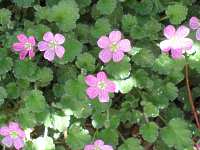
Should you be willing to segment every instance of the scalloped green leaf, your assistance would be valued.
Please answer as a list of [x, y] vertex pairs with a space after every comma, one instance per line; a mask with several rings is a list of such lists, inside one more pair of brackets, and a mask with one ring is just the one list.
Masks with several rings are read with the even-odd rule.
[[120, 150], [144, 150], [144, 149], [140, 144], [139, 140], [135, 138], [131, 137], [133, 138], [130, 138], [126, 139], [122, 145], [119, 145], [121, 146], [117, 149]]
[[55, 150], [55, 146], [54, 142], [52, 138], [47, 136], [48, 137], [39, 137], [33, 140], [33, 143], [32, 148], [35, 150], [43, 149], [48, 150]]
[[[167, 126], [162, 129], [161, 130], [161, 137], [164, 142], [170, 147], [173, 147], [177, 149], [178, 150], [188, 149], [192, 149], [193, 145], [192, 138], [192, 134], [188, 127], [187, 123], [183, 120], [179, 118], [175, 118], [171, 120], [170, 121]], [[177, 140], [174, 140], [175, 139]]]
[[12, 59], [9, 57], [3, 57], [5, 58], [1, 58], [0, 61], [0, 75], [6, 74], [6, 73], [12, 69], [13, 63]]
[[70, 147], [73, 150], [75, 150], [84, 148], [84, 146], [89, 143], [90, 143], [91, 139], [91, 138], [89, 134], [88, 130], [82, 128], [79, 123], [75, 123], [73, 124], [72, 124], [68, 131], [68, 137], [66, 141], [66, 142]]
[[77, 58], [76, 65], [78, 68], [85, 70], [89, 72], [93, 72], [95, 69], [95, 65], [96, 59], [89, 53], [84, 53], [82, 54]]
[[176, 3], [178, 4], [170, 5], [168, 6], [166, 10], [166, 13], [169, 18], [169, 19], [171, 23], [176, 25], [181, 24], [181, 22], [185, 20], [187, 16], [188, 10], [188, 8], [182, 4], [180, 3]]
[[129, 63], [130, 59], [129, 57], [125, 57], [123, 60], [118, 63], [111, 62], [106, 65], [105, 70], [106, 70], [108, 74], [113, 75], [111, 76], [115, 78], [114, 79], [118, 80], [119, 79], [123, 79], [127, 78], [130, 74], [131, 68], [131, 64]]
[[158, 131], [159, 127], [154, 122], [150, 122], [144, 125], [140, 128], [140, 132], [142, 135], [142, 136], [144, 139], [145, 140], [151, 143], [155, 142], [157, 138], [159, 133]]
[[97, 6], [97, 10], [99, 10], [101, 14], [106, 15], [108, 15], [112, 13], [116, 7], [117, 3], [117, 1], [115, 0], [99, 0], [97, 3], [96, 8]]

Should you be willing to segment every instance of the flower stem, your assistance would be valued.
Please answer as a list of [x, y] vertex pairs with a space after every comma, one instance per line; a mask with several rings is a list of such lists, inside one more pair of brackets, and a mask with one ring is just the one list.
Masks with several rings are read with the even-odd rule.
[[44, 138], [46, 138], [48, 135], [48, 127], [45, 126], [44, 134]]
[[186, 84], [188, 96], [188, 99], [192, 109], [193, 116], [194, 116], [197, 128], [200, 129], [200, 125], [198, 115], [195, 107], [193, 102], [192, 93], [190, 88], [189, 77], [189, 70], [188, 72], [189, 68], [189, 66], [187, 63], [185, 66], [185, 74]]

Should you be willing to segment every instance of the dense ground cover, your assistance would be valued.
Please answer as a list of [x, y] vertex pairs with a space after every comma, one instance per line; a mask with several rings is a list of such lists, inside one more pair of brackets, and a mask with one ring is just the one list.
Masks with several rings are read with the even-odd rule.
[[200, 37], [200, 2], [195, 0], [73, 0], [0, 0], [0, 142], [0, 149], [50, 150], [137, 150], [188, 150], [199, 149], [200, 125], [199, 121], [200, 109], [200, 47], [199, 43]]

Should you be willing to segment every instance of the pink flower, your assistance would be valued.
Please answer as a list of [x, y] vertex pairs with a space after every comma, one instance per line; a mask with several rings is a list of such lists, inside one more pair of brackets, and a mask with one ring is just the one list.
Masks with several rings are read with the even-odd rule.
[[191, 29], [196, 30], [197, 30], [196, 33], [196, 39], [199, 40], [200, 40], [200, 20], [196, 17], [191, 17], [190, 22], [189, 20], [189, 25]]
[[12, 49], [13, 47], [14, 51], [19, 52], [20, 60], [26, 59], [25, 58], [28, 54], [29, 56], [29, 58], [33, 58], [35, 56], [34, 47], [36, 43], [35, 42], [35, 37], [33, 36], [27, 37], [27, 36], [23, 34], [19, 34], [18, 36], [17, 34], [17, 38], [19, 41], [18, 43], [14, 43], [12, 46]]
[[113, 150], [112, 146], [108, 145], [104, 145], [104, 142], [101, 140], [97, 140], [93, 143], [95, 144], [90, 144], [85, 146], [84, 150]]
[[24, 147], [24, 143], [25, 133], [20, 127], [18, 123], [12, 122], [10, 122], [8, 126], [4, 126], [0, 128], [0, 135], [4, 137], [1, 142], [6, 146], [10, 148], [11, 147], [13, 146], [18, 150]]
[[116, 88], [115, 83], [107, 79], [107, 74], [106, 76], [105, 72], [99, 72], [96, 77], [92, 75], [89, 75], [85, 77], [85, 81], [88, 86], [89, 86], [86, 91], [87, 94], [90, 99], [94, 99], [98, 96], [100, 102], [108, 102], [109, 100], [109, 93], [114, 93]]
[[168, 25], [168, 26], [164, 28], [164, 35], [167, 39], [163, 41], [160, 43], [160, 47], [163, 52], [171, 52], [172, 58], [177, 59], [182, 58], [184, 53], [186, 52], [190, 52], [190, 51], [192, 47], [193, 43], [192, 39], [188, 38], [186, 38], [188, 35], [190, 31], [190, 29], [184, 26], [181, 26], [176, 30], [174, 26], [170, 25]]
[[102, 49], [100, 53], [99, 52], [99, 57], [104, 63], [108, 63], [112, 58], [114, 62], [118, 62], [122, 60], [124, 56], [124, 52], [127, 52], [131, 50], [131, 45], [129, 40], [127, 39], [122, 39], [122, 36], [120, 31], [112, 31], [109, 35], [109, 37], [105, 36], [101, 36], [98, 40], [97, 42], [98, 46]]
[[59, 58], [62, 58], [64, 54], [65, 50], [66, 49], [62, 46], [60, 45], [63, 44], [65, 41], [65, 37], [63, 35], [58, 33], [54, 36], [52, 32], [48, 32], [44, 34], [43, 39], [45, 41], [42, 41], [38, 43], [38, 47], [40, 51], [45, 51], [44, 54], [44, 58], [50, 61], [53, 61], [56, 54]]

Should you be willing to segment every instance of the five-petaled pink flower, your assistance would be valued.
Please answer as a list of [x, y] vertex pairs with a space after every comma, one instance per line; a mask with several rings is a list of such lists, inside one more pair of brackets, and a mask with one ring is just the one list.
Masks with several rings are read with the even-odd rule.
[[62, 58], [64, 54], [65, 50], [66, 49], [62, 46], [60, 45], [63, 44], [65, 41], [65, 37], [61, 34], [58, 33], [54, 36], [52, 32], [48, 32], [44, 34], [43, 39], [44, 41], [39, 42], [38, 45], [38, 49], [41, 51], [45, 51], [44, 54], [44, 58], [50, 61], [53, 61], [56, 54], [59, 58]]
[[109, 37], [105, 36], [101, 36], [98, 40], [97, 42], [98, 46], [102, 49], [100, 53], [99, 52], [99, 57], [104, 63], [108, 63], [111, 59], [115, 62], [118, 62], [122, 60], [124, 56], [124, 52], [127, 52], [131, 50], [131, 44], [129, 40], [127, 39], [122, 39], [122, 35], [120, 31], [112, 31], [109, 35]]
[[9, 126], [4, 126], [0, 128], [0, 135], [4, 137], [1, 142], [3, 144], [7, 147], [9, 147], [9, 148], [13, 146], [18, 150], [24, 147], [25, 132], [21, 129], [18, 123], [14, 122], [11, 122], [7, 125]]
[[105, 72], [100, 72], [98, 73], [97, 73], [96, 77], [93, 75], [89, 75], [85, 77], [85, 81], [88, 86], [89, 86], [86, 91], [87, 94], [90, 99], [94, 99], [98, 96], [100, 102], [108, 102], [109, 100], [109, 93], [114, 93], [116, 88], [115, 83], [107, 79], [107, 76]]
[[196, 33], [196, 39], [199, 40], [200, 40], [200, 20], [196, 17], [191, 17], [190, 22], [189, 20], [189, 25], [191, 29], [196, 30], [197, 30]]
[[35, 41], [35, 37], [33, 36], [27, 37], [27, 36], [23, 34], [19, 34], [18, 36], [17, 34], [17, 38], [19, 41], [18, 43], [14, 43], [12, 46], [13, 50], [17, 52], [19, 52], [20, 60], [26, 59], [24, 58], [27, 56], [28, 54], [29, 58], [33, 58], [35, 56], [34, 47], [36, 43]]
[[192, 39], [188, 38], [186, 38], [188, 35], [190, 31], [190, 29], [185, 26], [181, 26], [176, 30], [174, 26], [170, 25], [168, 25], [168, 26], [164, 28], [164, 35], [167, 39], [163, 41], [160, 43], [160, 47], [163, 52], [171, 52], [172, 58], [177, 59], [182, 58], [185, 52], [190, 53], [193, 43]]
[[101, 140], [97, 140], [93, 143], [95, 144], [90, 144], [85, 146], [84, 149], [85, 150], [113, 150], [112, 146], [108, 145], [104, 145], [104, 142]]

